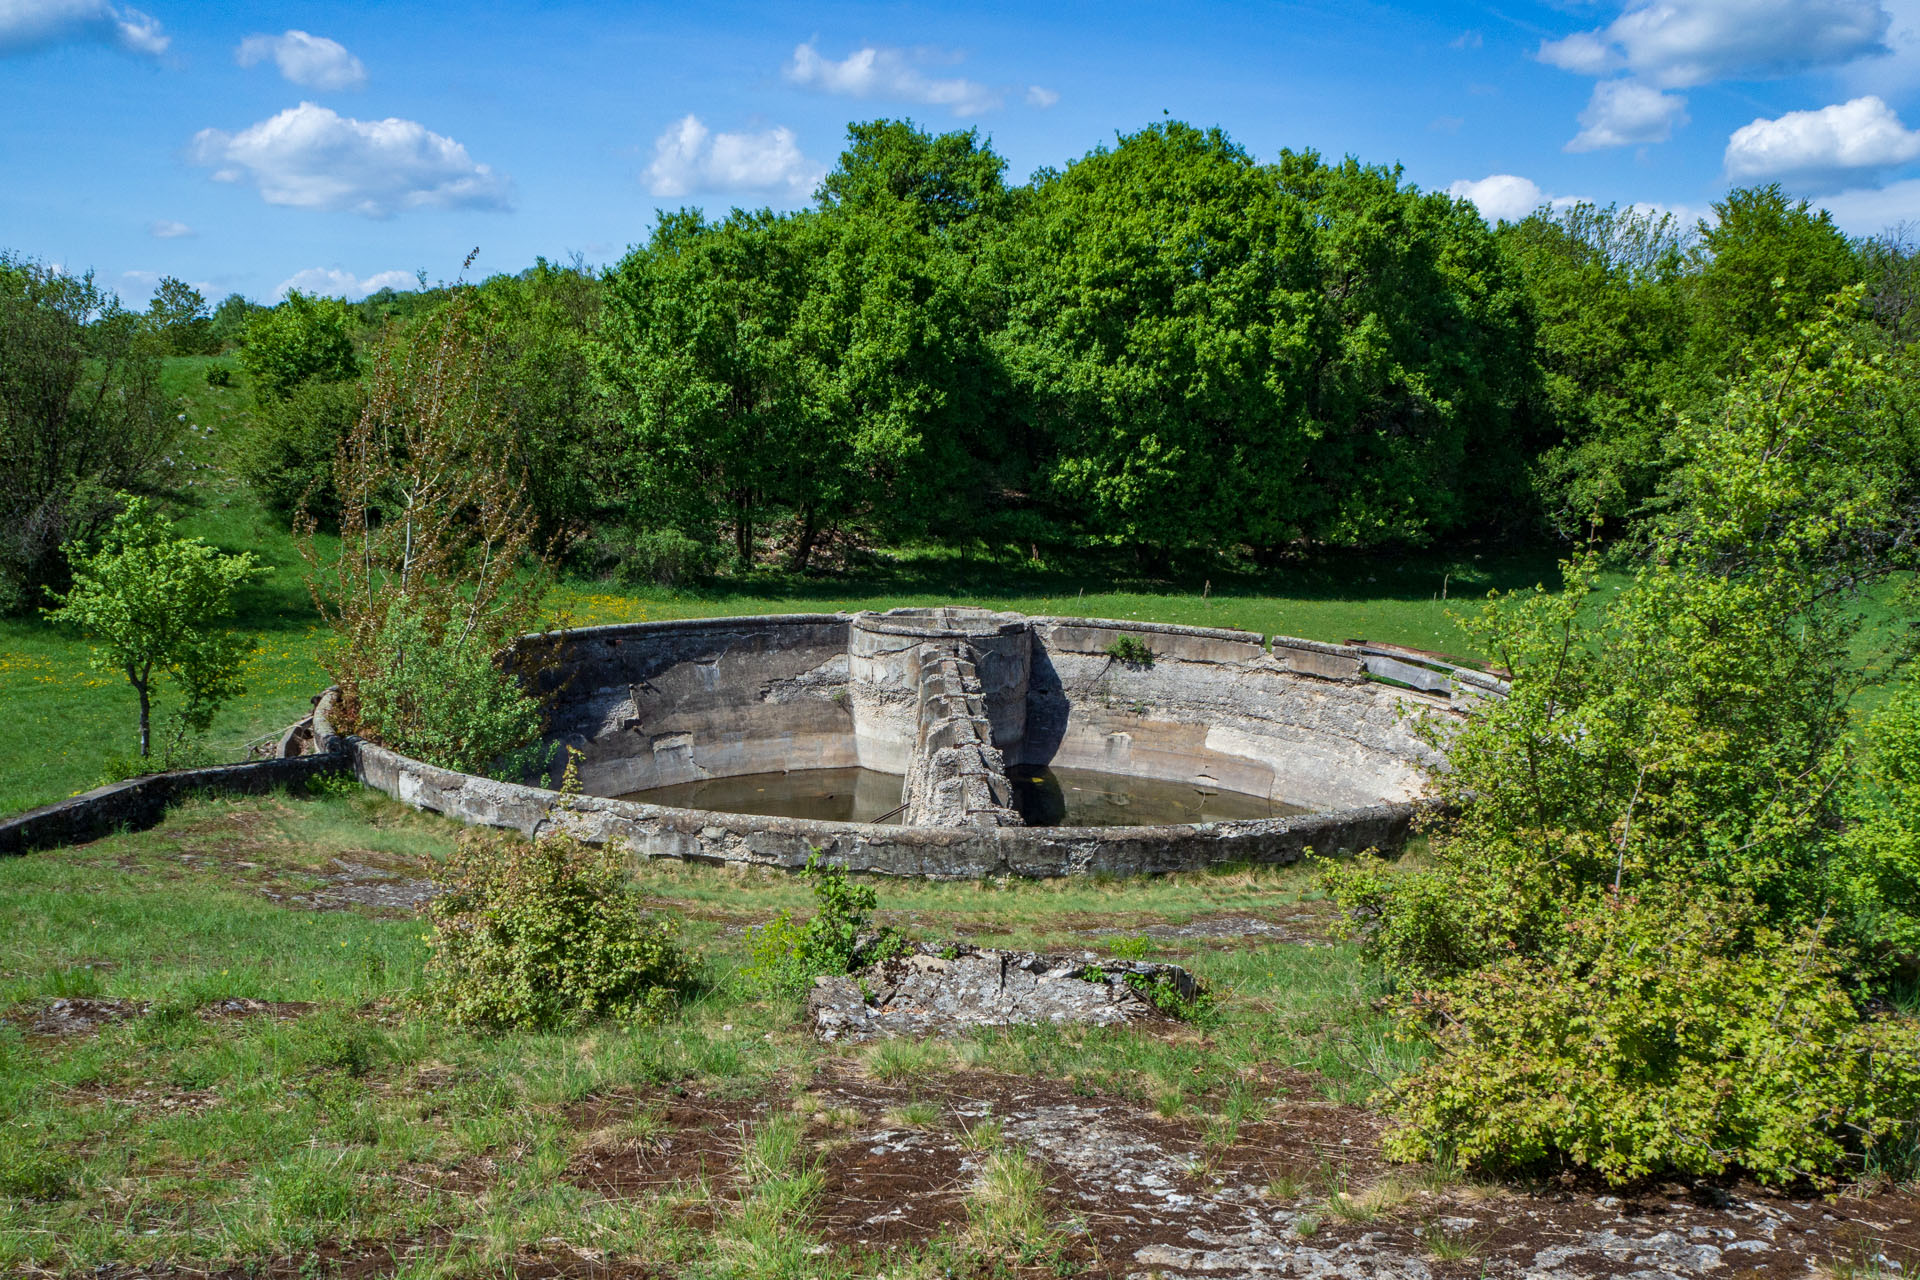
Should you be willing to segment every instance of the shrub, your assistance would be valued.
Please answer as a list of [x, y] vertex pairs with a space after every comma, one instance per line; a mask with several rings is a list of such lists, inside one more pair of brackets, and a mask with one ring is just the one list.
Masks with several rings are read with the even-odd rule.
[[[749, 941], [749, 960], [741, 974], [747, 986], [772, 994], [798, 994], [819, 975], [848, 973], [855, 961], [860, 937], [867, 932], [879, 899], [873, 888], [853, 882], [843, 870], [827, 867], [814, 852], [802, 874], [811, 879], [818, 906], [815, 915], [801, 924], [785, 909], [764, 927], [753, 929]], [[898, 946], [897, 939], [889, 934], [888, 943]]]
[[539, 704], [479, 641], [448, 635], [436, 644], [420, 617], [396, 602], [376, 638], [382, 661], [362, 677], [357, 708], [359, 729], [397, 751], [459, 772], [484, 773], [510, 779], [524, 776], [539, 762], [543, 715]]
[[675, 924], [652, 913], [626, 873], [624, 849], [613, 845], [596, 848], [562, 833], [529, 842], [511, 834], [469, 832], [462, 837], [445, 871], [446, 892], [429, 903], [433, 948], [424, 995], [427, 1005], [461, 1025], [542, 1029], [577, 1025], [604, 1018], [631, 1025], [655, 1022], [694, 984], [700, 960], [679, 946]]
[[672, 586], [711, 574], [718, 568], [723, 555], [718, 547], [695, 539], [675, 528], [662, 528], [638, 531], [624, 526], [601, 531], [594, 539], [587, 556], [599, 569], [626, 583]]
[[263, 403], [289, 396], [303, 383], [314, 381], [343, 381], [355, 377], [359, 368], [350, 333], [350, 315], [343, 302], [293, 291], [280, 306], [255, 312], [242, 330], [239, 360], [257, 400]]
[[539, 734], [539, 712], [528, 692], [542, 655], [515, 650], [515, 669], [527, 686], [493, 660], [535, 625], [549, 576], [535, 544], [536, 522], [526, 500], [524, 477], [511, 463], [510, 432], [483, 386], [487, 351], [462, 322], [469, 295], [463, 293], [430, 323], [389, 337], [374, 362], [367, 402], [333, 463], [341, 535], [337, 544], [322, 544], [311, 511], [297, 520], [310, 591], [332, 634], [321, 650], [321, 662], [340, 690], [336, 725], [449, 767], [494, 769], [510, 776], [528, 763], [514, 754]]
[[1515, 955], [1475, 971], [1411, 1003], [1411, 1016], [1439, 1024], [1429, 1065], [1393, 1090], [1395, 1122], [1385, 1146], [1395, 1158], [1425, 1160], [1452, 1156], [1489, 1169], [1512, 1170], [1563, 1162], [1592, 1169], [1616, 1183], [1659, 1171], [1708, 1176], [1740, 1167], [1767, 1183], [1828, 1179], [1894, 1138], [1907, 1140], [1920, 1099], [1920, 1030], [1906, 1018], [1862, 1020], [1841, 984], [1841, 957], [1817, 931], [1780, 932], [1760, 924], [1758, 911], [1692, 891], [1637, 900], [1600, 896], [1563, 910], [1564, 945], [1548, 958]]
[[1878, 976], [1904, 970], [1909, 977], [1920, 964], [1920, 685], [1903, 688], [1873, 719], [1866, 734], [1856, 775], [1843, 807], [1847, 822], [1834, 865], [1837, 895], [1848, 911], [1850, 932]]
[[1137, 637], [1128, 635], [1117, 638], [1105, 651], [1110, 658], [1126, 666], [1144, 668], [1152, 666], [1154, 661], [1153, 652], [1145, 642]]
[[330, 524], [338, 519], [339, 501], [335, 491], [333, 469], [337, 454], [366, 405], [366, 388], [357, 381], [331, 382], [311, 381], [299, 385], [282, 398], [262, 401], [256, 408], [251, 429], [240, 449], [239, 471], [269, 509], [286, 515], [304, 509]]

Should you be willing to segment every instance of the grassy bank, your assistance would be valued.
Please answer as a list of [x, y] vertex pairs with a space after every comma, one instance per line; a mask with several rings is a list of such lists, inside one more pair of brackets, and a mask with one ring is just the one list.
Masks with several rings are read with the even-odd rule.
[[[0, 1166], [0, 1271], [83, 1272], [103, 1263], [261, 1266], [323, 1274], [352, 1260], [383, 1259], [381, 1274], [474, 1274], [588, 1250], [626, 1265], [707, 1274], [827, 1275], [871, 1272], [857, 1251], [823, 1248], [805, 1211], [771, 1228], [748, 1221], [732, 1174], [717, 1166], [657, 1194], [613, 1194], [593, 1181], [601, 1161], [663, 1142], [682, 1098], [773, 1135], [798, 1123], [830, 1138], [853, 1123], [817, 1095], [830, 1079], [910, 1092], [887, 1112], [941, 1124], [943, 1079], [994, 1072], [1138, 1107], [1232, 1149], [1252, 1116], [1283, 1097], [1355, 1100], [1404, 1065], [1404, 1049], [1390, 1042], [1346, 947], [1133, 941], [1187, 964], [1223, 993], [1219, 1023], [1182, 1030], [1019, 1029], [929, 1045], [819, 1046], [799, 1027], [796, 1001], [757, 998], [735, 981], [749, 925], [808, 900], [803, 880], [670, 864], [640, 869], [640, 882], [706, 955], [705, 993], [660, 1028], [500, 1035], [459, 1032], [411, 1003], [426, 955], [421, 920], [355, 891], [407, 885], [447, 853], [454, 832], [444, 822], [365, 795], [197, 801], [151, 831], [0, 863], [0, 917], [18, 923], [0, 942], [0, 1115], [10, 1139]], [[1236, 913], [1286, 920], [1310, 939], [1325, 918], [1304, 872], [1173, 876], [1151, 881], [879, 885], [886, 920], [925, 936], [1077, 950], [1099, 933]], [[798, 1267], [733, 1265], [742, 1250], [792, 1251]]]

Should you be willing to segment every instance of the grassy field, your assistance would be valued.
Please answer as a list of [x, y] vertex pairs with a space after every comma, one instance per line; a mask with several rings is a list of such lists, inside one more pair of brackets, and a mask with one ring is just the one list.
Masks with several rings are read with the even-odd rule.
[[[1464, 654], [1470, 647], [1451, 616], [1496, 589], [1523, 587], [1555, 577], [1552, 555], [1443, 554], [1335, 560], [1256, 575], [1204, 570], [1166, 579], [1143, 574], [1124, 562], [1043, 566], [977, 549], [897, 549], [843, 575], [800, 577], [768, 573], [691, 589], [636, 588], [591, 581], [563, 580], [549, 602], [553, 618], [579, 624], [773, 612], [873, 609], [932, 603], [965, 603], [1032, 613], [1114, 617], [1243, 629], [1334, 641], [1358, 637]], [[234, 472], [235, 447], [247, 428], [247, 393], [231, 356], [169, 359], [163, 382], [188, 427], [165, 506], [183, 529], [230, 551], [250, 550], [273, 571], [241, 599], [240, 625], [259, 636], [260, 646], [247, 671], [247, 692], [222, 711], [208, 744], [218, 759], [241, 758], [249, 744], [303, 716], [325, 680], [316, 658], [321, 632], [304, 583], [304, 566], [284, 522], [264, 511]], [[119, 673], [92, 669], [86, 643], [37, 619], [0, 619], [0, 814], [50, 802], [101, 783], [136, 748], [134, 696]], [[205, 371], [215, 365], [230, 369], [232, 386], [210, 386]]]
[[[706, 955], [704, 994], [657, 1029], [494, 1035], [457, 1031], [412, 1003], [427, 951], [417, 915], [339, 900], [343, 879], [361, 885], [430, 874], [455, 837], [448, 823], [366, 795], [281, 796], [188, 803], [155, 829], [0, 864], [0, 1101], [0, 1272], [82, 1273], [102, 1264], [273, 1267], [286, 1274], [502, 1274], [545, 1258], [593, 1256], [640, 1274], [873, 1275], [875, 1261], [821, 1241], [804, 1210], [755, 1216], [756, 1197], [818, 1202], [821, 1188], [781, 1191], [797, 1125], [820, 1138], [855, 1123], [820, 1092], [827, 1081], [855, 1079], [899, 1095], [884, 1113], [903, 1123], [942, 1124], [941, 1081], [954, 1073], [998, 1073], [1140, 1108], [1224, 1151], [1244, 1145], [1243, 1123], [1287, 1095], [1323, 1107], [1360, 1098], [1407, 1065], [1406, 1048], [1389, 1040], [1353, 953], [1344, 946], [1165, 944], [1223, 995], [1218, 1021], [1186, 1030], [1018, 1029], [946, 1043], [821, 1046], [800, 1028], [796, 1001], [757, 999], [736, 980], [749, 925], [808, 900], [803, 880], [666, 863], [640, 869], [640, 883]], [[884, 920], [923, 936], [1059, 949], [1087, 947], [1090, 933], [1232, 913], [1291, 920], [1310, 937], [1326, 915], [1304, 871], [1253, 871], [1129, 881], [879, 884]], [[754, 1102], [751, 1125], [721, 1135], [764, 1156], [759, 1184], [693, 1180], [656, 1195], [597, 1192], [591, 1173], [614, 1152], [659, 1149], [678, 1098], [718, 1111]], [[94, 1025], [47, 1025], [62, 1010], [82, 1012]]]

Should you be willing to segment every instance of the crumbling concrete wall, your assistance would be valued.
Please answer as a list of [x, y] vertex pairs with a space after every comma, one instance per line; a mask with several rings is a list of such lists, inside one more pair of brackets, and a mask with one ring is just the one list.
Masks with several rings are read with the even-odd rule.
[[[1429, 770], [1443, 763], [1418, 726], [1437, 717], [1443, 725], [1458, 715], [1443, 699], [1366, 680], [1362, 656], [1349, 648], [1276, 637], [1270, 653], [1256, 633], [1076, 618], [1033, 618], [1034, 651], [1027, 733], [1014, 762], [1079, 768], [1209, 786], [1317, 809], [1409, 800], [1423, 793]], [[1151, 661], [1129, 663], [1111, 654], [1123, 636], [1151, 652]]]
[[1023, 821], [1013, 806], [1012, 790], [1001, 751], [993, 745], [993, 731], [970, 645], [962, 639], [923, 644], [916, 649], [917, 683], [916, 740], [904, 784], [905, 823], [915, 826], [1021, 826]]
[[534, 636], [522, 643], [538, 689], [553, 696], [554, 776], [564, 765], [564, 747], [578, 749], [581, 783], [591, 793], [617, 795], [706, 778], [788, 770], [850, 767], [858, 763], [848, 693], [848, 617], [844, 614], [743, 617], [594, 627], [565, 632], [556, 645]]

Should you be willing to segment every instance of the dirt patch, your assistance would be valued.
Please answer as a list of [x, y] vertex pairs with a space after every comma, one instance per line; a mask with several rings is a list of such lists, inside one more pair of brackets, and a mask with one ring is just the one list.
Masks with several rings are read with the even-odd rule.
[[42, 1008], [9, 1015], [30, 1035], [54, 1038], [93, 1034], [106, 1025], [140, 1016], [148, 1010], [149, 1002], [120, 999], [74, 997], [57, 999]]
[[291, 1021], [311, 1012], [316, 1006], [310, 1002], [262, 1001], [249, 998], [230, 998], [201, 1006], [196, 1012], [202, 1019], [210, 1021], [226, 1021], [257, 1017], [267, 1017], [275, 1021]]
[[411, 915], [442, 890], [430, 880], [406, 876], [392, 869], [336, 858], [329, 865], [337, 870], [320, 876], [321, 886], [298, 892], [285, 892], [270, 888], [261, 889], [264, 896], [290, 907], [317, 911], [358, 909], [378, 915]]
[[588, 1135], [564, 1174], [571, 1183], [612, 1200], [658, 1195], [669, 1188], [705, 1185], [715, 1194], [723, 1196], [739, 1159], [748, 1127], [771, 1112], [767, 1098], [734, 1099], [696, 1092], [665, 1092], [594, 1099], [568, 1113], [571, 1124]]

